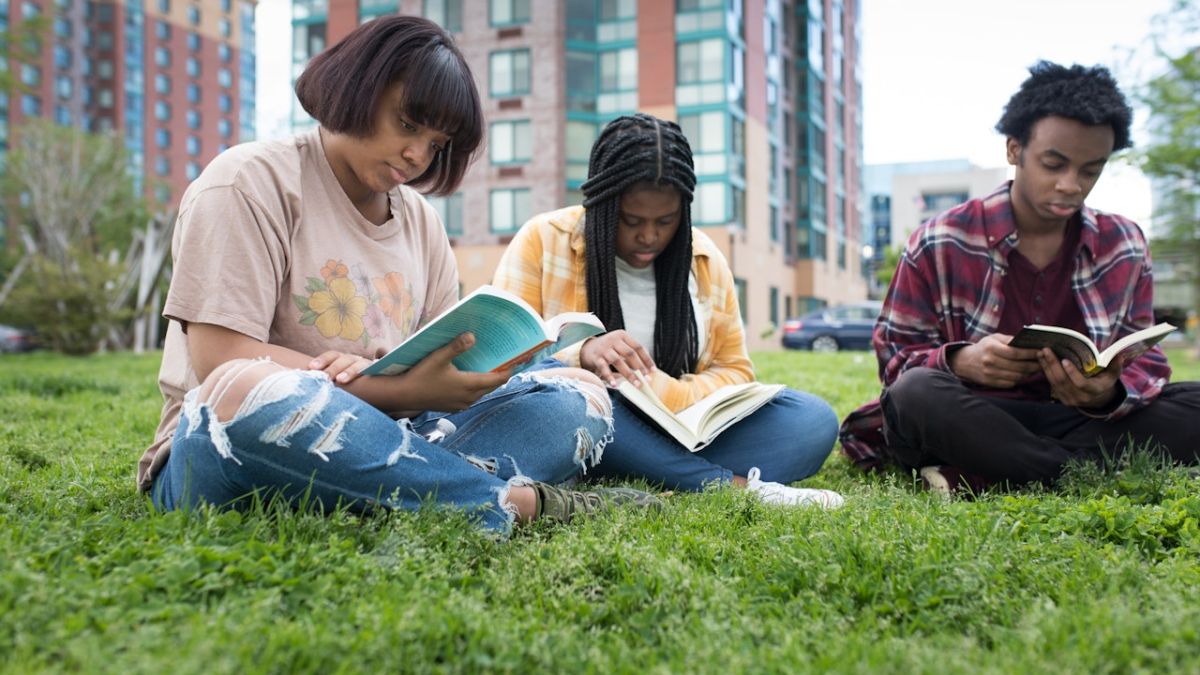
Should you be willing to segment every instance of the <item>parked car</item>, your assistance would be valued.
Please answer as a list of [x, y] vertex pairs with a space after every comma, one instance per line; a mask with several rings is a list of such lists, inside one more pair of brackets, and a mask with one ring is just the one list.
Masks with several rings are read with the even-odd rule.
[[786, 320], [783, 327], [782, 344], [785, 348], [830, 352], [842, 349], [871, 350], [871, 337], [874, 325], [883, 303], [873, 301], [839, 306], [816, 311], [800, 317]]
[[36, 343], [32, 332], [22, 329], [5, 325], [0, 325], [0, 353], [12, 353], [30, 351], [36, 347]]

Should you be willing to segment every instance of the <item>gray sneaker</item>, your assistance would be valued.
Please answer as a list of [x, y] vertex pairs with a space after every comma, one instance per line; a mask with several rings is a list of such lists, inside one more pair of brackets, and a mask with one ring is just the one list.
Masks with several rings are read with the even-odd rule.
[[661, 510], [663, 502], [651, 493], [626, 487], [605, 487], [584, 491], [565, 489], [538, 482], [531, 483], [538, 497], [538, 519], [546, 518], [567, 524], [577, 517], [590, 515], [624, 505], [631, 505], [656, 511]]

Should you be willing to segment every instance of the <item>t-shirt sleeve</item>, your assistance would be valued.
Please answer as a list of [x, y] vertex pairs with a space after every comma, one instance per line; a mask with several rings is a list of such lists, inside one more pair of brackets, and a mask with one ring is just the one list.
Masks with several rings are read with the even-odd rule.
[[234, 186], [219, 186], [206, 189], [195, 196], [180, 214], [173, 244], [173, 276], [163, 312], [165, 317], [186, 323], [205, 323], [219, 325], [261, 341], [267, 341], [287, 270], [289, 237], [280, 219], [269, 215], [264, 208]]
[[415, 210], [425, 223], [427, 259], [425, 263], [428, 273], [428, 286], [425, 303], [420, 322], [421, 327], [454, 305], [459, 300], [459, 279], [456, 259], [437, 211], [422, 197], [413, 195], [417, 202]]

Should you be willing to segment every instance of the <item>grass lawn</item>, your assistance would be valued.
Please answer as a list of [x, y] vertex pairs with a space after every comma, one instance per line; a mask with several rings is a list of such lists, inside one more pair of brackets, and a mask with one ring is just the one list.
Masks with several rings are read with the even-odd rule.
[[[836, 453], [807, 485], [836, 488], [847, 496], [847, 507], [835, 512], [772, 509], [731, 490], [672, 497], [664, 513], [649, 517], [625, 511], [567, 527], [533, 526], [500, 543], [476, 532], [459, 516], [428, 513], [366, 517], [281, 512], [157, 514], [133, 488], [133, 466], [156, 426], [160, 402], [155, 384], [158, 356], [109, 355], [83, 359], [34, 354], [0, 357], [0, 671], [204, 672], [457, 671], [732, 672], [1200, 672], [1200, 484], [1193, 473], [1137, 459], [1121, 472], [1076, 471], [1058, 491], [1029, 490], [990, 495], [977, 502], [937, 500], [900, 475], [862, 476]], [[874, 360], [863, 354], [768, 353], [756, 355], [761, 378], [812, 391], [830, 400], [841, 416], [876, 392]], [[1175, 353], [1176, 380], [1200, 378], [1200, 364]]]

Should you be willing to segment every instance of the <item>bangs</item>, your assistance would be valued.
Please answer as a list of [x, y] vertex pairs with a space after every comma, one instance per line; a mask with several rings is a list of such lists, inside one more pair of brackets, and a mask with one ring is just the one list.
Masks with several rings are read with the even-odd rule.
[[[433, 45], [430, 49], [418, 55], [408, 64], [407, 73], [399, 78], [404, 84], [401, 93], [400, 112], [414, 123], [447, 135], [454, 149], [471, 154], [482, 141], [483, 123], [478, 95], [470, 72], [451, 50], [441, 45]], [[407, 76], [419, 72], [419, 77]]]

